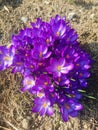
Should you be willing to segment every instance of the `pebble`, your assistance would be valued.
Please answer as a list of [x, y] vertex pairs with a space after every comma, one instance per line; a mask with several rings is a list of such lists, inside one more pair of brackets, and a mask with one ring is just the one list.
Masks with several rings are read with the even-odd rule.
[[95, 18], [95, 14], [94, 13], [90, 15], [90, 19], [94, 19]]
[[68, 20], [72, 20], [73, 18], [77, 18], [78, 17], [75, 12], [72, 12], [68, 14]]
[[24, 16], [22, 16], [21, 19], [22, 22], [26, 24], [28, 20], [28, 18]]
[[27, 130], [28, 128], [28, 120], [27, 119], [23, 119], [22, 122], [22, 127]]
[[44, 3], [48, 5], [49, 3], [49, 1], [45, 0]]

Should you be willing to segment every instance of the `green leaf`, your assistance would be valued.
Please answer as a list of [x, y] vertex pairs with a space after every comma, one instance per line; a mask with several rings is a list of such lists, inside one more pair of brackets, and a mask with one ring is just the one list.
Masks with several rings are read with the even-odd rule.
[[84, 96], [91, 99], [98, 100], [94, 97], [86, 94], [81, 94]]
[[78, 91], [84, 93], [87, 91], [79, 89]]

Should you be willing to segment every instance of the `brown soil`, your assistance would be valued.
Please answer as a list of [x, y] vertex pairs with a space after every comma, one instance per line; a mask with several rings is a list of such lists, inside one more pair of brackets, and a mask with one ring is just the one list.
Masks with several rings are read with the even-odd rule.
[[[91, 54], [92, 58], [94, 61], [94, 63], [91, 70], [92, 75], [91, 76], [89, 80], [88, 78], [89, 86], [88, 84], [87, 94], [93, 96], [98, 99], [98, 0], [0, 0], [0, 45], [6, 45], [10, 43], [11, 41], [11, 37], [13, 33], [17, 33], [19, 29], [26, 27], [24, 26], [29, 26], [31, 21], [35, 21], [36, 18], [40, 17], [44, 20], [47, 21], [52, 17], [58, 14], [62, 16], [66, 16], [70, 21], [73, 27], [75, 28], [79, 35], [79, 41], [84, 50]], [[82, 102], [84, 107], [84, 110], [79, 114], [78, 118], [72, 119], [72, 118], [66, 123], [61, 120], [59, 112], [57, 108], [56, 106], [55, 108], [55, 114], [51, 117], [40, 117], [39, 115], [31, 113], [31, 109], [33, 104], [33, 97], [32, 97], [27, 93], [21, 94], [19, 90], [21, 86], [21, 77], [19, 74], [15, 75], [11, 75], [10, 70], [6, 70], [8, 71], [0, 72], [0, 130], [98, 130], [98, 100], [95, 100], [84, 97]]]

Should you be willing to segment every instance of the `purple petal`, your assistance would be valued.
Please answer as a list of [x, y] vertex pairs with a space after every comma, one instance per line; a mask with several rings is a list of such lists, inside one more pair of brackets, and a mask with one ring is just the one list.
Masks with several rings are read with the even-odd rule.
[[46, 112], [47, 109], [43, 107], [41, 107], [40, 112], [40, 116], [43, 116], [47, 113]]
[[76, 103], [77, 104], [72, 104], [70, 105], [74, 108], [73, 109], [77, 111], [82, 109], [84, 107], [80, 104]]
[[51, 107], [50, 106], [47, 110], [47, 114], [50, 116], [53, 115], [53, 108]]
[[71, 70], [73, 69], [74, 65], [73, 64], [69, 64], [69, 65], [62, 68], [61, 71], [62, 73], [66, 74]]
[[70, 116], [75, 117], [79, 116], [78, 115], [78, 112], [76, 111], [72, 111], [74, 112], [70, 112]]
[[62, 118], [66, 123], [68, 120], [68, 115], [69, 117], [67, 110], [64, 110], [62, 114]]
[[36, 105], [32, 108], [32, 112], [36, 112], [35, 113], [40, 111], [41, 109], [40, 105]]
[[24, 92], [30, 88], [29, 86], [25, 86], [21, 88], [21, 91]]
[[64, 58], [60, 58], [59, 60], [59, 64], [60, 66], [64, 66], [65, 64], [65, 59]]
[[47, 52], [44, 56], [44, 58], [49, 58], [52, 52]]

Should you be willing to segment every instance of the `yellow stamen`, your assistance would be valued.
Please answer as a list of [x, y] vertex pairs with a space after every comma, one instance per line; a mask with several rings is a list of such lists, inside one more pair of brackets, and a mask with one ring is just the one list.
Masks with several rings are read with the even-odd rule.
[[7, 45], [8, 50], [9, 49], [11, 45], [10, 43], [9, 45]]
[[61, 71], [61, 66], [57, 66], [57, 70], [60, 71]]
[[42, 93], [38, 93], [37, 96], [39, 97], [43, 97], [45, 95]]
[[29, 85], [32, 85], [32, 81], [27, 81], [25, 82]]
[[47, 72], [43, 72], [43, 74], [47, 74]]
[[11, 59], [11, 57], [10, 56], [6, 56], [2, 59], [10, 61]]
[[45, 109], [47, 107], [47, 103], [46, 102], [42, 105]]

